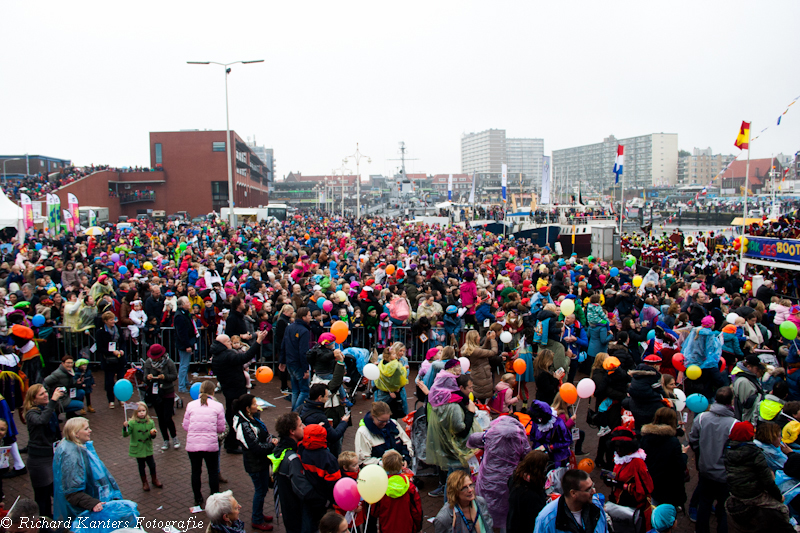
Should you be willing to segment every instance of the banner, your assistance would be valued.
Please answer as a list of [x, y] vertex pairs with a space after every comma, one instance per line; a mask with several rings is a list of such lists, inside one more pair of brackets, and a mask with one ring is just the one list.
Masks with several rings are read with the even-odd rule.
[[502, 199], [503, 203], [507, 203], [507, 164], [502, 164], [501, 184], [502, 194]]
[[52, 237], [57, 230], [57, 226], [56, 222], [57, 218], [55, 211], [55, 206], [54, 195], [47, 193], [46, 196], [47, 211], [46, 218], [46, 225], [49, 232]]
[[543, 163], [541, 195], [541, 204], [546, 205], [550, 205], [550, 156], [543, 156]]
[[28, 195], [24, 193], [20, 195], [21, 205], [23, 211], [23, 215], [24, 229], [26, 232], [32, 229], [34, 225], [33, 211], [33, 207], [31, 199]]
[[781, 239], [747, 236], [748, 242], [747, 248], [744, 254], [746, 258], [757, 259], [766, 259], [787, 262], [796, 264], [800, 264], [800, 240], [786, 239]]
[[74, 228], [73, 233], [76, 231], [79, 224], [80, 219], [79, 214], [79, 203], [77, 197], [72, 193], [68, 193], [68, 206], [69, 212], [73, 221]]
[[469, 204], [474, 204], [475, 202], [475, 196], [476, 178], [476, 174], [474, 170], [473, 172], [471, 189], [468, 201]]
[[96, 226], [97, 222], [97, 218], [96, 213], [95, 211], [90, 209], [89, 211], [88, 218], [88, 223], [89, 227]]
[[67, 210], [63, 210], [63, 214], [67, 229], [67, 232], [74, 233], [76, 226], [75, 222], [71, 213]]
[[449, 174], [448, 181], [448, 201], [452, 201], [453, 178], [452, 174]]

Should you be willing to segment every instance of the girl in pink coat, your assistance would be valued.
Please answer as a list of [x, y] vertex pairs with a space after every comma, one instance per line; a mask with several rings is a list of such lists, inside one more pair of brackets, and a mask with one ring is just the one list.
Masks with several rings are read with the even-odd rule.
[[464, 317], [466, 324], [474, 326], [476, 325], [475, 316], [477, 305], [477, 288], [474, 279], [474, 273], [470, 271], [467, 271], [464, 276], [464, 281], [460, 284], [461, 301], [461, 305], [467, 309], [466, 313]]
[[191, 462], [191, 482], [196, 506], [202, 506], [201, 480], [202, 464], [205, 461], [208, 472], [210, 494], [219, 493], [219, 443], [218, 434], [224, 433], [226, 427], [224, 406], [213, 398], [215, 385], [212, 381], [208, 380], [202, 383], [200, 390], [200, 398], [187, 404], [183, 421], [183, 427], [187, 432], [186, 448]]

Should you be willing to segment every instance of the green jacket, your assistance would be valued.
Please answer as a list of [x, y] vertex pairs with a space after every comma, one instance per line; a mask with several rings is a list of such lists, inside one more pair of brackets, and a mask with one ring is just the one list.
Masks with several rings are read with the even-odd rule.
[[151, 420], [146, 421], [128, 420], [128, 428], [123, 428], [123, 437], [130, 437], [129, 456], [137, 458], [145, 458], [153, 455], [153, 446], [152, 442], [155, 436], [151, 436], [150, 431], [155, 428], [155, 423]]

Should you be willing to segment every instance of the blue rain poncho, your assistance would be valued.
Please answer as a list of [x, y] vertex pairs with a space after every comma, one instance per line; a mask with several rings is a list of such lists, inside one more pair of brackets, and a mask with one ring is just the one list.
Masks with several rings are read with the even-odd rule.
[[122, 499], [122, 495], [114, 478], [100, 459], [95, 450], [92, 442], [88, 442], [84, 445], [79, 445], [64, 438], [59, 444], [55, 451], [53, 464], [54, 484], [54, 520], [61, 520], [74, 519], [86, 510], [74, 507], [66, 500], [66, 496], [78, 492], [83, 492], [103, 502]]

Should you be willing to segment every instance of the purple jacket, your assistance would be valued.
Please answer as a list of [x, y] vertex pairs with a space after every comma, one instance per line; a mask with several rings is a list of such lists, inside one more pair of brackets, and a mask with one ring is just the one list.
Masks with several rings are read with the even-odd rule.
[[484, 450], [477, 483], [477, 491], [486, 501], [492, 517], [494, 527], [505, 528], [509, 506], [510, 491], [508, 481], [518, 464], [531, 449], [525, 430], [520, 422], [511, 416], [502, 416], [493, 421], [489, 429], [483, 433], [473, 433], [469, 438], [467, 444], [469, 448], [480, 448]]
[[226, 423], [224, 413], [224, 406], [209, 396], [206, 407], [202, 405], [200, 399], [189, 402], [186, 407], [182, 427], [187, 431], [186, 452], [203, 451], [215, 452], [219, 450], [218, 434], [222, 434], [225, 430]]
[[572, 441], [571, 432], [567, 429], [563, 420], [559, 416], [552, 420], [552, 427], [546, 431], [543, 432], [537, 424], [533, 423], [531, 429], [530, 434], [531, 448], [535, 449], [543, 445], [553, 458], [556, 467], [566, 466], [570, 455], [570, 448]]

